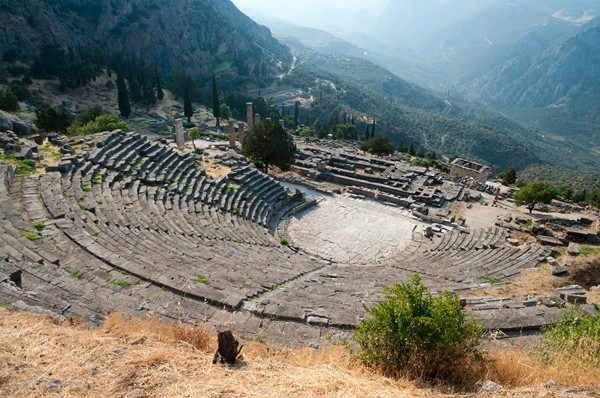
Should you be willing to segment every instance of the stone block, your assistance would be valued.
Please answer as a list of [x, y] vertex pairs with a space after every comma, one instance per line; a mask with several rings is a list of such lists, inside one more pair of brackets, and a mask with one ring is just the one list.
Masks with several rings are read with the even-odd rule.
[[574, 242], [570, 242], [567, 249], [568, 254], [573, 255], [579, 255], [580, 253], [580, 245]]
[[557, 265], [553, 265], [552, 268], [552, 275], [557, 276], [557, 275], [561, 275], [567, 273], [567, 268]]
[[586, 291], [581, 286], [577, 285], [564, 286], [566, 287], [557, 288], [556, 291], [561, 299], [573, 304], [586, 304], [587, 302]]

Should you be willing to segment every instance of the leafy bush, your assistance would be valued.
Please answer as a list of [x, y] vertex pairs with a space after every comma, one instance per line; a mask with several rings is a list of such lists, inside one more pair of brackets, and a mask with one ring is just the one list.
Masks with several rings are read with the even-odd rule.
[[388, 155], [394, 153], [394, 148], [387, 138], [382, 136], [376, 136], [364, 142], [360, 149], [376, 155]]
[[101, 114], [94, 119], [94, 121], [88, 123], [82, 126], [78, 127], [74, 126], [67, 131], [71, 135], [87, 135], [94, 134], [106, 131], [112, 131], [118, 129], [128, 131], [129, 128], [126, 122], [119, 120], [117, 116], [113, 115], [105, 114]]
[[546, 328], [543, 343], [546, 349], [545, 358], [548, 360], [556, 359], [562, 362], [574, 362], [578, 364], [586, 364], [600, 367], [600, 306], [595, 305], [596, 314], [592, 315], [578, 307], [573, 308], [564, 313], [557, 323]]
[[415, 275], [411, 282], [395, 285], [384, 289], [384, 301], [367, 310], [369, 316], [360, 323], [354, 337], [360, 348], [357, 353], [360, 359], [365, 365], [376, 368], [388, 375], [414, 377], [429, 380], [440, 380], [453, 382], [464, 377], [460, 373], [461, 365], [468, 361], [479, 360], [478, 346], [483, 332], [483, 327], [463, 312], [459, 299], [445, 291], [435, 298], [422, 283], [419, 276]]

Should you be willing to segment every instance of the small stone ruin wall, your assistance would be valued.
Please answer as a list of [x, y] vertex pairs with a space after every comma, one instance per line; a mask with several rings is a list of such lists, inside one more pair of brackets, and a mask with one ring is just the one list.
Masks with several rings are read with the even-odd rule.
[[453, 177], [465, 177], [472, 178], [482, 183], [486, 182], [491, 173], [491, 169], [487, 166], [482, 165], [477, 163], [471, 162], [461, 159], [456, 159], [451, 163], [450, 174]]

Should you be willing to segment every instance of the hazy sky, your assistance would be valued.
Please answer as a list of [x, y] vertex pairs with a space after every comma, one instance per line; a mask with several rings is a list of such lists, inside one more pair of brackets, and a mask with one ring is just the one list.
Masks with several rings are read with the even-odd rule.
[[235, 5], [242, 11], [250, 14], [254, 11], [259, 13], [293, 22], [297, 25], [322, 28], [326, 27], [344, 30], [352, 30], [354, 26], [359, 26], [362, 18], [376, 17], [391, 0], [271, 0], [232, 0]]

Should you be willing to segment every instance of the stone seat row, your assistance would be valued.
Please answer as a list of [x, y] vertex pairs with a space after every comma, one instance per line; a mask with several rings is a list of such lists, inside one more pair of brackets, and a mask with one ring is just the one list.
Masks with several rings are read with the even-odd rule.
[[452, 281], [471, 284], [478, 283], [491, 279], [503, 280], [519, 273], [521, 269], [534, 267], [545, 255], [545, 250], [541, 248], [530, 248], [524, 249], [505, 247], [491, 248], [472, 250], [433, 251], [429, 250], [416, 253], [404, 261], [398, 261], [393, 265], [403, 269], [425, 274], [439, 276]]
[[[190, 154], [180, 154], [161, 144], [153, 142], [138, 134], [117, 131], [108, 136], [89, 157], [91, 163], [124, 174], [112, 180], [111, 183], [124, 179], [128, 182], [137, 177], [146, 185], [167, 187], [181, 195], [181, 199], [189, 202], [189, 196], [211, 206], [217, 207], [226, 212], [230, 212], [266, 227], [271, 218], [286, 201], [288, 195], [285, 189], [273, 179], [260, 173], [252, 166], [244, 166], [238, 171], [234, 171], [226, 178], [221, 178], [215, 181], [206, 176], [205, 172], [196, 163]], [[87, 175], [93, 167], [86, 165], [82, 168], [82, 175]], [[229, 185], [230, 181], [239, 184], [241, 191], [236, 193], [234, 188]]]
[[435, 237], [428, 250], [433, 251], [469, 250], [476, 250], [501, 247], [505, 245], [507, 234], [507, 229], [496, 227], [482, 229], [478, 228], [467, 234], [457, 230], [447, 233], [442, 234], [441, 238]]
[[[139, 211], [127, 212], [127, 206], [114, 195], [106, 194], [119, 191], [108, 188], [98, 192], [82, 190], [81, 175], [72, 172], [69, 178], [55, 176], [47, 177], [64, 184], [63, 188], [50, 190], [71, 193], [64, 198], [68, 203], [66, 216], [78, 229], [65, 229], [65, 233], [85, 250], [116, 268], [126, 271], [145, 280], [156, 280], [160, 283], [189, 294], [189, 287], [198, 275], [208, 275], [218, 289], [214, 289], [204, 286], [195, 286], [195, 293], [205, 299], [233, 306], [237, 305], [245, 298], [267, 291], [271, 286], [281, 284], [314, 266], [314, 261], [295, 255], [294, 261], [285, 257], [292, 255], [282, 249], [271, 249], [272, 253], [256, 249], [241, 239], [237, 242], [203, 240], [192, 234], [188, 235], [174, 225], [172, 217], [163, 217], [166, 213], [170, 216], [180, 212], [157, 207], [157, 213], [151, 216], [156, 225], [167, 225], [166, 230], [133, 227], [132, 219], [139, 217]], [[101, 184], [95, 184], [93, 189], [100, 189]], [[96, 194], [103, 195], [99, 202]]]

